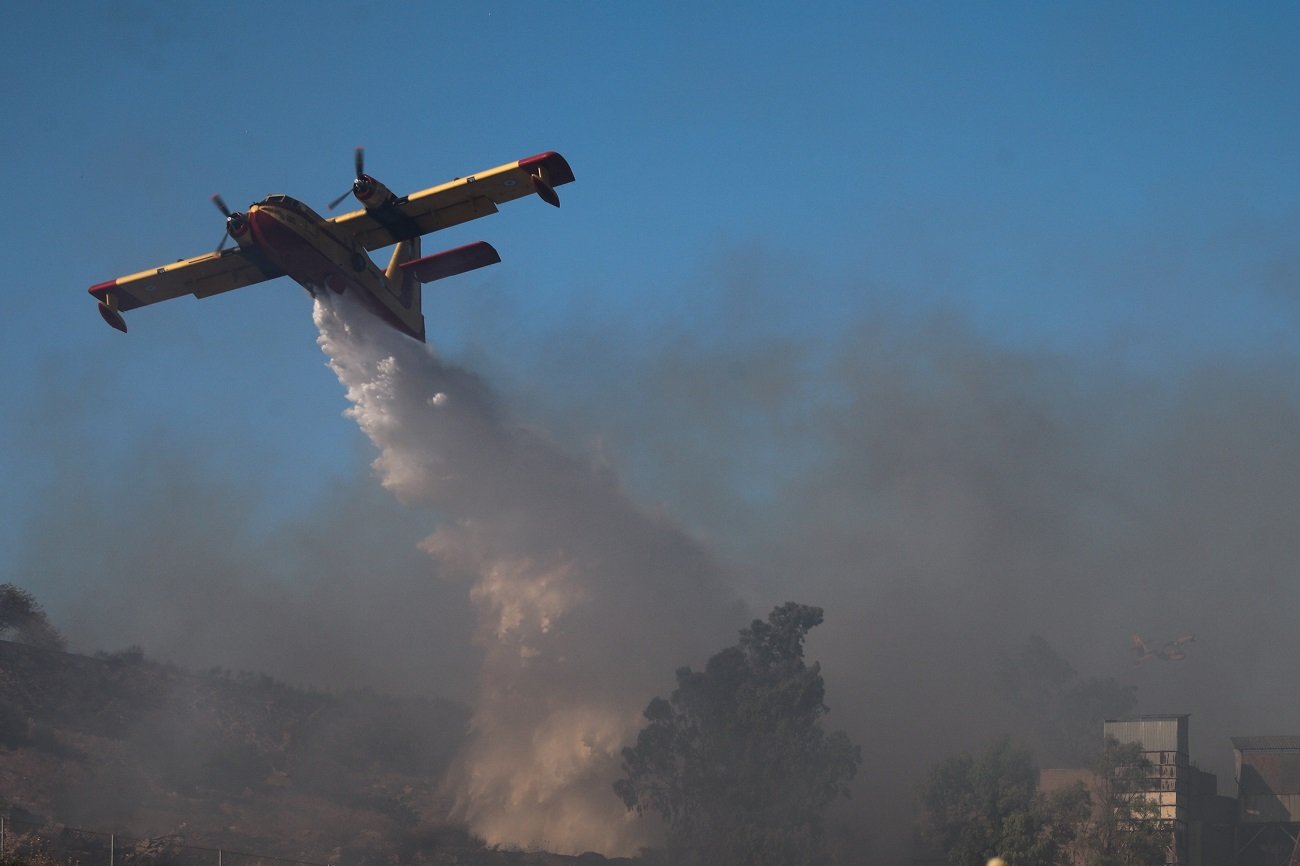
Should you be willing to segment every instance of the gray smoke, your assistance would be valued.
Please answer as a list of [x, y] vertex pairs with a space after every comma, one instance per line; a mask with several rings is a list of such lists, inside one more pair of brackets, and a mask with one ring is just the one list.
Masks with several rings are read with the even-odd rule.
[[[995, 695], [997, 659], [1039, 633], [1084, 676], [1113, 676], [1138, 688], [1139, 712], [1192, 712], [1192, 756], [1231, 792], [1230, 735], [1300, 732], [1300, 710], [1287, 688], [1300, 647], [1291, 614], [1300, 600], [1300, 368], [1291, 346], [1228, 357], [1170, 357], [1145, 367], [1039, 349], [1011, 349], [977, 335], [958, 317], [876, 312], [811, 336], [783, 327], [781, 297], [832, 302], [747, 278], [718, 310], [705, 310], [690, 324], [635, 333], [568, 327], [525, 348], [529, 370], [501, 367], [491, 320], [465, 322], [485, 343], [468, 354], [501, 392], [419, 348], [324, 310], [330, 350], [366, 432], [380, 449], [379, 477], [412, 506], [404, 508], [360, 473], [329, 505], [266, 534], [247, 524], [261, 491], [229, 483], [193, 449], [156, 442], [106, 463], [58, 433], [90, 388], [53, 389], [43, 456], [61, 468], [26, 517], [24, 573], [4, 576], [32, 591], [75, 645], [96, 649], [132, 644], [191, 665], [233, 664], [321, 682], [337, 670], [381, 688], [452, 690], [475, 701], [476, 731], [456, 777], [465, 815], [499, 839], [615, 850], [640, 838], [600, 785], [649, 695], [668, 693], [675, 665], [700, 664], [743, 624], [720, 586], [731, 582], [757, 612], [789, 599], [825, 607], [826, 623], [810, 635], [809, 658], [823, 661], [833, 726], [845, 728], [865, 752], [853, 822], [874, 828], [880, 862], [894, 862], [916, 780], [933, 761], [1019, 726]], [[1198, 634], [1185, 662], [1132, 664], [1131, 633], [1159, 642], [1188, 631]], [[578, 831], [593, 816], [619, 840]], [[724, 571], [677, 524], [718, 550]], [[631, 502], [662, 503], [649, 515]]]
[[[640, 494], [659, 498], [705, 535], [723, 540], [756, 610], [788, 597], [826, 606], [826, 624], [810, 636], [809, 655], [824, 662], [833, 727], [844, 726], [864, 750], [860, 807], [878, 829], [882, 862], [899, 855], [916, 781], [933, 761], [1022, 726], [998, 700], [993, 676], [999, 657], [1040, 633], [1085, 676], [1113, 677], [1138, 687], [1139, 712], [1191, 712], [1193, 756], [1231, 792], [1231, 734], [1300, 731], [1300, 710], [1286, 686], [1300, 643], [1290, 615], [1300, 600], [1300, 378], [1294, 356], [1188, 359], [1145, 370], [1104, 359], [1083, 360], [1045, 349], [1014, 350], [982, 340], [957, 317], [882, 314], [828, 338], [687, 339], [631, 370], [614, 366], [575, 382], [553, 420], [582, 435], [599, 435], [611, 454], [644, 455], [643, 442], [671, 444], [671, 459], [643, 461], [636, 479]], [[1185, 631], [1198, 634], [1185, 662], [1134, 665], [1129, 636], [1136, 631], [1159, 643]], [[634, 376], [651, 402], [620, 401], [616, 382]], [[697, 470], [712, 463], [728, 470], [706, 475]], [[760, 285], [746, 303], [766, 302]], [[699, 326], [705, 335], [726, 316]]]
[[[326, 486], [322, 498], [288, 514], [267, 509], [266, 501], [275, 500], [256, 457], [243, 464], [217, 464], [202, 429], [184, 438], [143, 425], [124, 443], [105, 441], [86, 425], [83, 413], [103, 392], [77, 371], [47, 369], [40, 372], [47, 400], [28, 409], [29, 436], [19, 446], [33, 463], [49, 465], [48, 480], [19, 517], [22, 542], [7, 580], [32, 590], [76, 651], [116, 650], [140, 644], [148, 657], [199, 669], [218, 667], [267, 673], [298, 684], [342, 688], [369, 687], [399, 694], [421, 693], [463, 698], [470, 696], [479, 655], [470, 646], [472, 612], [462, 583], [430, 578], [430, 563], [416, 546], [428, 530], [430, 517], [403, 507], [377, 486], [364, 465]], [[243, 452], [255, 455], [258, 446], [247, 442]]]

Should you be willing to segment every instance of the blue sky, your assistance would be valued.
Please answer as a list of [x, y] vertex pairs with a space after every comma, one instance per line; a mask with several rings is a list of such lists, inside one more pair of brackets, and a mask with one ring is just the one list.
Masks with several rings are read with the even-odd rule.
[[[536, 357], [577, 334], [618, 333], [604, 365], [657, 352], [665, 333], [719, 342], [792, 334], [807, 342], [842, 340], [845, 323], [883, 311], [954, 310], [987, 340], [1159, 371], [1214, 357], [1294, 356], [1300, 186], [1300, 7], [1286, 3], [1203, 4], [337, 3], [222, 4], [129, 2], [15, 5], [0, 36], [0, 91], [7, 133], [0, 141], [10, 201], [0, 217], [8, 253], [7, 329], [0, 356], [10, 375], [0, 408], [1, 575], [12, 580], [13, 552], [59, 461], [57, 443], [91, 451], [107, 465], [164, 442], [235, 486], [256, 482], [270, 513], [304, 507], [370, 459], [316, 343], [307, 295], [287, 279], [202, 302], [185, 298], [132, 313], [125, 338], [100, 322], [86, 286], [215, 247], [223, 222], [207, 198], [218, 191], [234, 206], [283, 191], [321, 208], [349, 184], [352, 147], [366, 145], [369, 171], [402, 193], [548, 149], [563, 152], [577, 173], [558, 213], [530, 199], [427, 242], [428, 250], [486, 238], [500, 249], [504, 264], [426, 290], [430, 342], [487, 370], [502, 389], [536, 387]], [[744, 267], [778, 286], [743, 303]], [[571, 346], [573, 368], [593, 362], [590, 346]]]

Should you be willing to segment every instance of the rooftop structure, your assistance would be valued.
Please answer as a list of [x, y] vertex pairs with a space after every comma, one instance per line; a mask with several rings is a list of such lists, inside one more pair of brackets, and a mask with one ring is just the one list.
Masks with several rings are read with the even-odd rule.
[[1104, 734], [1125, 744], [1136, 743], [1140, 745], [1144, 756], [1150, 763], [1144, 796], [1158, 808], [1158, 820], [1168, 826], [1170, 834], [1166, 862], [1172, 866], [1186, 866], [1189, 862], [1188, 829], [1190, 794], [1192, 774], [1188, 754], [1188, 715], [1152, 715], [1104, 721]]
[[1300, 736], [1232, 737], [1238, 787], [1237, 864], [1252, 866], [1275, 863], [1294, 863], [1300, 861]]

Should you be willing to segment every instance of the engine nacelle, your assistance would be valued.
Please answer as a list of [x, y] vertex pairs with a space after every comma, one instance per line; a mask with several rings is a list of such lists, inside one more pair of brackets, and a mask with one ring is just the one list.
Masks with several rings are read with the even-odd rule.
[[368, 174], [363, 174], [353, 182], [353, 193], [366, 209], [376, 209], [384, 206], [395, 200], [396, 196], [383, 184]]
[[226, 229], [228, 236], [240, 246], [250, 246], [254, 244], [247, 215], [241, 212], [233, 212], [226, 218]]

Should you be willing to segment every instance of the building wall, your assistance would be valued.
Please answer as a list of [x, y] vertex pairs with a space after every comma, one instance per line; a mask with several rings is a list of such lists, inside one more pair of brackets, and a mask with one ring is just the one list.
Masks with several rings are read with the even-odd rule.
[[[1108, 720], [1104, 723], [1104, 734], [1124, 744], [1135, 743], [1140, 745], [1146, 758], [1151, 762], [1144, 796], [1158, 807], [1159, 819], [1168, 824], [1170, 835], [1169, 851], [1166, 862], [1172, 866], [1192, 866], [1189, 856], [1189, 809], [1192, 774], [1188, 753], [1188, 715], [1145, 716], [1128, 719]], [[1195, 829], [1198, 839], [1201, 829], [1199, 824]]]
[[1240, 799], [1242, 808], [1240, 819], [1243, 823], [1282, 823], [1300, 822], [1300, 738], [1271, 737], [1267, 738], [1242, 737], [1233, 739]]
[[1267, 866], [1274, 863], [1285, 863], [1296, 848], [1300, 833], [1300, 737], [1233, 737], [1238, 788], [1237, 863], [1241, 866]]

